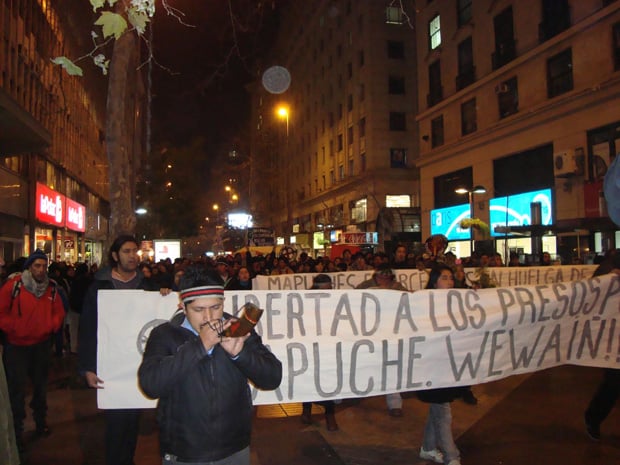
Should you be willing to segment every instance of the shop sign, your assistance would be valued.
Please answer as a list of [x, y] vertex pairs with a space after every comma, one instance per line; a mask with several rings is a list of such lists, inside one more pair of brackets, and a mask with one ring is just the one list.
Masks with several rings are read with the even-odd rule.
[[40, 183], [37, 183], [36, 188], [36, 210], [35, 215], [36, 219], [42, 222], [63, 227], [65, 223], [64, 213], [65, 209], [65, 196]]
[[469, 204], [462, 204], [454, 206], [431, 210], [431, 235], [440, 234], [445, 236], [450, 240], [465, 240], [470, 238], [470, 230], [460, 228], [460, 222], [464, 219], [470, 218], [470, 208]]
[[256, 227], [254, 228], [248, 228], [247, 232], [248, 236], [248, 245], [253, 246], [274, 246], [274, 233], [273, 229]]
[[64, 242], [64, 248], [67, 249], [74, 249], [75, 247], [75, 241], [72, 239], [65, 239]]
[[541, 212], [540, 224], [545, 225], [549, 225], [553, 223], [552, 213], [553, 209], [553, 202], [551, 189], [545, 189], [518, 194], [506, 197], [494, 198], [489, 201], [489, 209], [491, 232], [492, 236], [503, 236], [503, 233], [497, 233], [494, 231], [496, 226], [528, 226], [532, 224], [532, 203], [539, 203], [541, 207]]
[[378, 232], [346, 232], [342, 235], [343, 243], [348, 244], [378, 244]]
[[80, 232], [85, 232], [85, 222], [86, 210], [84, 206], [66, 197], [66, 227], [72, 230]]

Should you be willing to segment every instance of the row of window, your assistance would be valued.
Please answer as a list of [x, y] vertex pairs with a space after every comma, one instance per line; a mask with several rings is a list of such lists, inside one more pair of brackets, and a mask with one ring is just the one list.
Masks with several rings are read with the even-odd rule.
[[[514, 26], [512, 6], [508, 6], [493, 18], [495, 51], [491, 54], [492, 70], [500, 68], [516, 58], [516, 44], [514, 36]], [[543, 21], [539, 26], [539, 38], [540, 42], [547, 40], [570, 27], [570, 12], [567, 0], [542, 0]], [[458, 73], [455, 82], [456, 92], [476, 81], [476, 69], [474, 65], [472, 36], [469, 36], [457, 45]], [[443, 99], [443, 89], [441, 79], [440, 60], [436, 60], [428, 68], [429, 86], [429, 93], [427, 97], [427, 106], [432, 107]], [[566, 80], [570, 71], [567, 67], [567, 57], [556, 57], [555, 63], [550, 64], [554, 69], [550, 69], [551, 79], [560, 85], [557, 89], [551, 88], [549, 92], [550, 96], [559, 95], [568, 84]], [[429, 49], [433, 50], [441, 46], [441, 28], [440, 15], [436, 15], [429, 21], [428, 32]], [[471, 0], [457, 0], [458, 20], [459, 27], [471, 20]]]
[[[573, 90], [572, 62], [572, 50], [569, 48], [547, 59], [547, 93], [549, 99]], [[504, 118], [518, 112], [519, 101], [517, 77], [515, 76], [497, 85], [495, 89], [497, 96], [499, 119]], [[461, 104], [461, 135], [464, 136], [477, 131], [476, 99], [473, 98]], [[431, 146], [436, 147], [444, 144], [443, 121], [443, 115], [431, 120]]]

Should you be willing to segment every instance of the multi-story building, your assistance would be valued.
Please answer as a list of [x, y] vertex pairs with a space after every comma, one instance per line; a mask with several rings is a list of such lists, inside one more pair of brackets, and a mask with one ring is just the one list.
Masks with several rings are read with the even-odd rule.
[[[323, 249], [325, 244], [354, 240], [388, 246], [397, 241], [420, 242], [418, 179], [415, 164], [417, 156], [417, 138], [415, 118], [417, 102], [415, 32], [401, 8], [386, 8], [385, 2], [341, 0], [292, 2], [282, 12], [278, 37], [269, 64], [281, 66], [290, 72], [290, 87], [282, 93], [269, 93], [271, 74], [252, 87], [252, 126], [250, 200], [256, 226], [272, 227], [285, 243], [295, 242], [305, 248]], [[404, 2], [406, 11], [413, 12], [413, 2]], [[372, 234], [352, 236], [353, 231]], [[275, 113], [282, 107], [280, 119]]]
[[[105, 117], [107, 82], [101, 72], [84, 60], [84, 77], [70, 76], [51, 62], [52, 58], [62, 56], [75, 58], [86, 55], [93, 47], [90, 31], [93, 27], [92, 9], [87, 3], [73, 0], [0, 0], [0, 256], [8, 260], [27, 254], [36, 247], [43, 249], [51, 258], [72, 262], [79, 261], [102, 262], [102, 243], [108, 236], [109, 205], [108, 164], [105, 149]], [[135, 131], [140, 132], [139, 125], [131, 124]], [[138, 113], [131, 107], [131, 118]], [[127, 149], [139, 151], [135, 146]]]
[[[545, 251], [559, 255], [565, 263], [619, 246], [620, 234], [607, 215], [601, 193], [602, 181], [608, 166], [620, 149], [620, 2], [599, 0], [539, 0], [533, 1], [487, 0], [435, 0], [419, 2], [416, 20], [418, 59], [419, 136], [420, 154], [417, 164], [420, 169], [423, 237], [434, 232], [448, 235], [452, 249], [459, 255], [470, 255], [470, 231], [459, 227], [460, 220], [472, 215], [490, 226], [492, 239], [478, 244], [505, 254], [512, 251], [531, 256], [532, 260]], [[455, 193], [459, 187], [468, 197]]]

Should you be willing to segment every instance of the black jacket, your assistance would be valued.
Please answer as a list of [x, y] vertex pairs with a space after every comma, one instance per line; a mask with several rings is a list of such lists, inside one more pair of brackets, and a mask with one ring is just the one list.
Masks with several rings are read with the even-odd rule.
[[181, 462], [210, 462], [225, 458], [249, 446], [251, 433], [252, 403], [248, 379], [259, 389], [272, 390], [279, 386], [282, 378], [282, 367], [280, 362], [263, 344], [259, 335], [253, 331], [236, 359], [232, 360], [226, 351], [217, 344], [209, 356], [199, 337], [181, 326], [185, 315], [179, 314], [172, 322], [163, 324], [153, 330], [149, 338], [138, 374], [140, 385], [146, 395], [152, 398], [158, 398], [158, 420], [160, 431], [160, 450], [162, 455], [169, 454], [176, 455]]
[[[95, 276], [94, 280], [88, 289], [84, 298], [80, 320], [78, 336], [78, 370], [82, 374], [88, 371], [97, 373], [97, 341], [98, 319], [98, 307], [97, 303], [98, 293], [99, 289], [104, 289], [108, 290], [115, 289], [111, 275], [111, 268], [105, 267], [98, 271]], [[136, 289], [153, 290], [159, 289], [149, 288], [144, 279], [143, 273], [137, 270], [139, 282]]]

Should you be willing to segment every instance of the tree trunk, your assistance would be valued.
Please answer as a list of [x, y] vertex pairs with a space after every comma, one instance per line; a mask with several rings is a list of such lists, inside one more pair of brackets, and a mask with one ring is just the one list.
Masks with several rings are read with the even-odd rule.
[[132, 87], [135, 83], [137, 51], [137, 38], [135, 33], [127, 31], [115, 42], [109, 70], [109, 79], [107, 99], [106, 132], [106, 145], [109, 167], [109, 187], [111, 214], [108, 242], [110, 243], [120, 234], [135, 234], [136, 220], [134, 208], [135, 190], [135, 156], [134, 149], [133, 96]]

